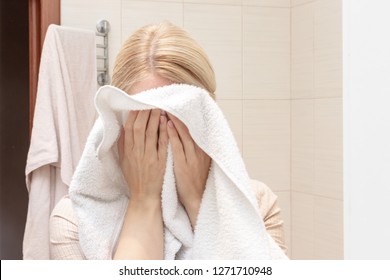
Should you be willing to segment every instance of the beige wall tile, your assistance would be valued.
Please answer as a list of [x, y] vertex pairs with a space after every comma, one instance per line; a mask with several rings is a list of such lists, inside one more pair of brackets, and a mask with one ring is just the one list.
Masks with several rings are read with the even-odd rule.
[[243, 81], [244, 99], [290, 99], [290, 9], [278, 8], [268, 8], [243, 6]]
[[291, 30], [292, 34], [291, 43], [292, 52], [297, 53], [304, 52], [302, 53], [310, 52], [314, 51], [313, 47], [314, 41], [314, 3], [309, 3], [304, 5], [299, 6], [291, 8]]
[[291, 192], [289, 191], [285, 191], [281, 192], [275, 192], [275, 193], [278, 197], [277, 201], [279, 206], [281, 210], [281, 214], [284, 222], [285, 242], [288, 249], [287, 253], [290, 258], [291, 258]]
[[315, 97], [338, 97], [342, 96], [342, 19], [341, 15], [342, 7], [342, 1], [338, 0], [319, 0], [315, 2], [314, 21], [314, 81]]
[[314, 125], [315, 149], [314, 164], [315, 168], [313, 193], [319, 195], [335, 199], [342, 200], [343, 194], [343, 180], [342, 141], [342, 98], [328, 98], [326, 99], [316, 99], [314, 105]]
[[315, 51], [314, 66], [314, 93], [316, 97], [342, 97], [342, 55], [340, 51], [332, 49], [328, 49], [326, 50], [321, 50]]
[[291, 60], [291, 98], [310, 98], [314, 97], [314, 3], [310, 3], [298, 6], [292, 8], [291, 31], [292, 32], [291, 39], [292, 44], [291, 49], [292, 53]]
[[96, 33], [96, 23], [102, 19], [108, 20], [110, 24], [110, 29], [108, 37], [109, 43], [109, 74], [111, 77], [115, 58], [120, 48], [121, 42], [121, 20], [120, 16], [121, 12], [121, 0], [106, 1], [104, 0], [86, 0], [82, 1], [74, 0], [61, 1], [61, 25], [90, 30]]
[[308, 3], [317, 1], [315, 0], [291, 0], [291, 7], [293, 7], [299, 5], [305, 4]]
[[214, 67], [217, 83], [217, 96], [221, 99], [242, 99], [242, 49], [241, 6], [194, 4], [184, 4], [184, 26], [205, 49]]
[[305, 98], [312, 98], [314, 95], [314, 56], [312, 52], [307, 52], [305, 53], [297, 53], [292, 55], [291, 62], [292, 63], [291, 70], [291, 95], [292, 99]]
[[291, 190], [308, 193], [313, 193], [314, 185], [314, 100], [310, 99], [304, 99], [300, 100], [292, 100], [291, 109]]
[[292, 255], [292, 259], [313, 259], [315, 250], [314, 221], [314, 209], [315, 205], [314, 196], [309, 194], [301, 193], [292, 191], [291, 196], [291, 224], [292, 232], [291, 236], [292, 240], [292, 246], [291, 251]]
[[228, 5], [237, 5], [241, 6], [242, 2], [242, 0], [183, 0], [184, 3], [202, 4], [211, 4]]
[[122, 40], [125, 41], [134, 31], [143, 26], [149, 24], [156, 24], [162, 21], [166, 20], [171, 22], [179, 26], [183, 26], [183, 6], [181, 3], [167, 2], [139, 1], [127, 0], [122, 0]]
[[236, 140], [238, 146], [242, 154], [242, 129], [243, 123], [242, 104], [242, 100], [218, 100], [217, 102], [219, 106], [223, 112], [232, 130]]
[[338, 200], [329, 199], [322, 197], [315, 197], [314, 200], [314, 239], [314, 259], [343, 259], [343, 202]]
[[[142, 2], [170, 2], [181, 3], [185, 0], [142, 0]], [[133, 0], [128, 0], [131, 1]]]
[[316, 0], [314, 4], [315, 9], [314, 13], [315, 31], [315, 47], [319, 49], [324, 48], [331, 47], [338, 48], [341, 46], [342, 32], [342, 0]]
[[292, 241], [292, 259], [343, 259], [343, 214], [343, 202], [338, 200], [330, 199], [314, 195], [297, 192], [292, 191], [291, 207]]
[[243, 155], [249, 173], [252, 178], [257, 179], [267, 184], [274, 191], [290, 191], [290, 100], [244, 100], [243, 109]]
[[328, 98], [341, 96], [342, 79], [341, 66], [342, 61], [341, 52], [341, 0], [296, 1], [292, 0], [292, 60], [291, 89], [292, 105], [291, 141], [292, 147], [291, 159], [292, 217], [292, 255], [294, 259], [338, 259], [342, 258], [343, 245], [342, 222], [343, 213], [342, 202], [342, 98]]
[[257, 6], [270, 7], [282, 7], [289, 8], [290, 6], [290, 0], [242, 0], [242, 4], [245, 5]]

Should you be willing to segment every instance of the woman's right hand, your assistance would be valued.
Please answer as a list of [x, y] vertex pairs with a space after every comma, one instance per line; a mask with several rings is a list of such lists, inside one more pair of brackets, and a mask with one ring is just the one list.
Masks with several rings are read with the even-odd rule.
[[120, 165], [130, 191], [130, 198], [129, 202], [114, 258], [118, 259], [163, 259], [163, 227], [161, 203], [161, 193], [166, 164], [168, 143], [167, 126], [167, 118], [161, 114], [161, 110], [155, 109], [156, 110], [136, 111], [131, 111], [118, 140], [118, 146]]
[[119, 159], [121, 168], [129, 188], [131, 196], [131, 200], [143, 200], [156, 199], [161, 200], [161, 193], [167, 158], [168, 137], [167, 130], [167, 119], [165, 115], [161, 115], [161, 110], [157, 109], [152, 110], [136, 111], [130, 111], [128, 117], [127, 121], [122, 130], [118, 143]]

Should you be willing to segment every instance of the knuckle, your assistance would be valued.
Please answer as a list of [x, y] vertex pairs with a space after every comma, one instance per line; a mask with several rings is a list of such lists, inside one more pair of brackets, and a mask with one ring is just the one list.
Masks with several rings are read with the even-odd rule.
[[149, 128], [148, 128], [145, 133], [146, 137], [151, 138], [149, 137], [154, 137], [155, 136], [155, 132], [153, 131]]
[[164, 147], [168, 145], [168, 140], [166, 138], [162, 138], [160, 137], [158, 142], [159, 144], [159, 146], [163, 146]]
[[171, 143], [172, 149], [176, 151], [177, 149], [178, 151], [179, 146], [177, 141], [171, 141]]
[[138, 124], [134, 124], [133, 129], [133, 131], [137, 133], [142, 132], [143, 128], [142, 126]]
[[165, 123], [160, 123], [159, 125], [159, 129], [160, 133], [167, 133], [167, 128], [166, 123], [164, 124]]
[[124, 126], [124, 130], [127, 132], [132, 130], [133, 124], [130, 122], [126, 122]]
[[177, 132], [173, 131], [175, 132], [170, 132], [169, 135], [169, 137], [175, 140], [176, 141], [178, 137], [178, 136]]
[[177, 146], [172, 146], [173, 153], [177, 155], [180, 155], [178, 154], [182, 153], [182, 148], [180, 146], [176, 145]]

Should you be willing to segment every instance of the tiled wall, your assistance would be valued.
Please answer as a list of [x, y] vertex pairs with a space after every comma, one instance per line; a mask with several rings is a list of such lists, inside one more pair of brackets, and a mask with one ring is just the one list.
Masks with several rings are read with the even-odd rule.
[[[95, 30], [94, 24], [100, 19], [107, 19], [112, 26], [109, 34], [110, 50], [110, 69], [122, 42], [136, 29], [146, 24], [168, 20], [187, 29], [206, 50], [215, 68], [217, 79], [217, 101], [229, 121], [251, 176], [266, 183], [278, 196], [285, 224], [286, 238], [290, 256], [294, 258], [342, 258], [341, 226], [342, 222], [341, 147], [341, 85], [337, 79], [341, 71], [338, 35], [340, 30], [335, 0], [308, 1], [272, 0], [179, 0], [175, 1], [91, 0], [63, 0], [61, 8], [62, 25], [78, 27]], [[314, 20], [314, 10], [319, 11]], [[332, 28], [328, 34], [328, 23]]]
[[293, 259], [343, 259], [343, 203], [342, 162], [342, 41], [341, 24], [342, 0], [292, 0], [291, 17], [292, 54], [291, 61], [291, 195], [292, 255]]

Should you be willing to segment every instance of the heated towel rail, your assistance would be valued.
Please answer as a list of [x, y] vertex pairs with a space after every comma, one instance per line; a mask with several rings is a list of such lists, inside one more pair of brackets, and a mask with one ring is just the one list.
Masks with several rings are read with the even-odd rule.
[[110, 80], [109, 73], [109, 63], [108, 40], [108, 35], [110, 27], [108, 20], [101, 20], [97, 22], [96, 27], [97, 30], [96, 35], [100, 38], [97, 38], [97, 45], [96, 43], [97, 51], [97, 83], [101, 86], [108, 84]]

